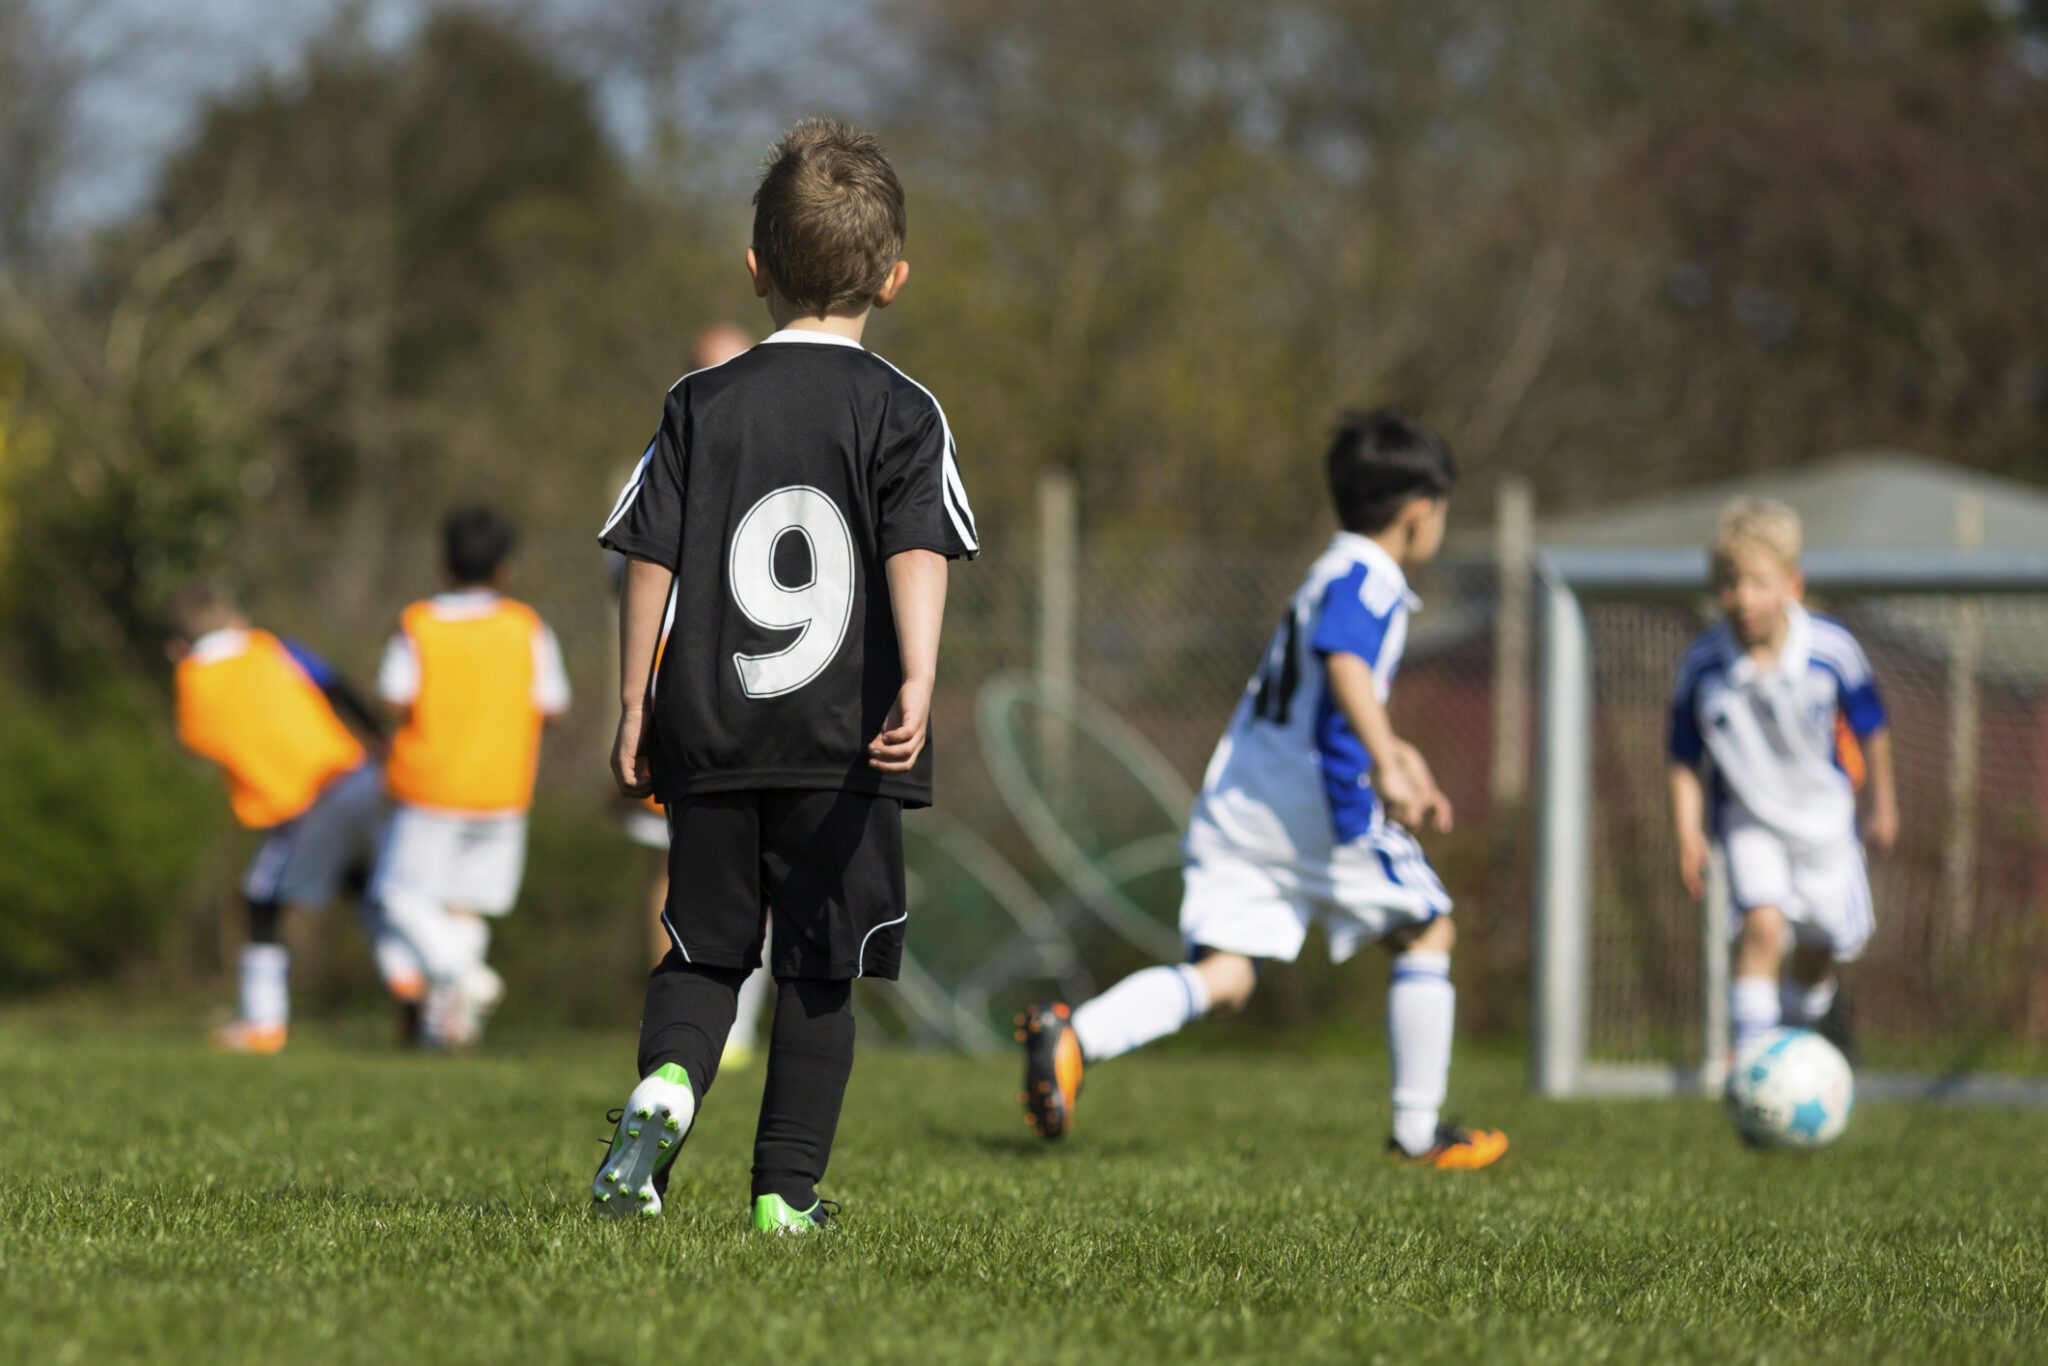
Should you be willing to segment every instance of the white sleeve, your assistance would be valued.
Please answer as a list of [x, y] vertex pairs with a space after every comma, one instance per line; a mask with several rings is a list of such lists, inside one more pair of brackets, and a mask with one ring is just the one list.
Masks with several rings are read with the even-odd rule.
[[559, 716], [567, 711], [571, 701], [571, 691], [562, 654], [556, 636], [543, 622], [533, 639], [534, 661], [534, 688], [532, 701], [537, 710], [548, 716]]
[[417, 699], [420, 685], [420, 672], [417, 655], [408, 635], [402, 630], [393, 633], [389, 639], [379, 667], [376, 692], [383, 701], [396, 706], [410, 705]]

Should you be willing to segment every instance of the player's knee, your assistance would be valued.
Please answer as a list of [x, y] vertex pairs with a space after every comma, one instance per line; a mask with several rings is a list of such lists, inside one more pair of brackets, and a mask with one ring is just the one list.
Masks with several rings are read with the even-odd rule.
[[1238, 954], [1217, 953], [1204, 956], [1195, 966], [1208, 991], [1210, 1013], [1226, 1015], [1241, 1011], [1249, 1001], [1256, 987], [1257, 975], [1256, 965], [1247, 957]]
[[1449, 916], [1439, 915], [1424, 923], [1405, 927], [1389, 933], [1382, 942], [1388, 952], [1395, 957], [1413, 951], [1450, 954], [1456, 943], [1455, 924]]

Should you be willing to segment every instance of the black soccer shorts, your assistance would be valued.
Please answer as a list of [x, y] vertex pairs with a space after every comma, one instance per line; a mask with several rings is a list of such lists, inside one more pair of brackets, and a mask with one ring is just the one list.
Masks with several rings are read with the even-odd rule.
[[669, 893], [663, 920], [675, 949], [686, 961], [724, 968], [758, 968], [768, 915], [773, 915], [774, 934], [769, 966], [775, 977], [838, 980], [866, 977], [896, 980], [900, 967], [907, 915], [900, 803], [892, 798], [840, 791], [768, 790], [693, 795], [667, 808], [670, 826]]

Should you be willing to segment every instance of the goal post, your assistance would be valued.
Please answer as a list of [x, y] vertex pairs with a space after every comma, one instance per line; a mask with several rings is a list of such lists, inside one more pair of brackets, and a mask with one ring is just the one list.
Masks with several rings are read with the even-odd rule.
[[[1912, 1065], [1865, 1073], [1864, 1092], [2048, 1104], [2048, 1075], [2031, 1060], [2047, 1056], [2048, 1012], [2048, 624], [2048, 548], [1972, 550], [1810, 550], [1802, 562], [1809, 591], [1848, 618], [1872, 655], [1881, 685], [1908, 705], [1893, 705], [1894, 730], [1937, 731], [1898, 745], [1901, 797], [1921, 843], [1905, 868], [1878, 876], [1879, 957], [1869, 983], [1850, 977], [1864, 1035], [1882, 1037], [1893, 1020], [1910, 1021], [1913, 1047], [1891, 1050]], [[1535, 915], [1532, 964], [1531, 1085], [1542, 1096], [1688, 1093], [1717, 1089], [1725, 1050], [1729, 905], [1724, 872], [1717, 865], [1705, 906], [1685, 906], [1670, 853], [1662, 735], [1668, 689], [1689, 635], [1704, 624], [1709, 559], [1703, 550], [1549, 546], [1535, 554], [1539, 684]], [[1985, 785], [2007, 819], [1986, 823], [1980, 785], [1959, 796], [1948, 789], [1959, 774]], [[1955, 870], [1982, 852], [2000, 876], [1960, 879]], [[1979, 905], [1943, 909], [1943, 888], [1968, 885]], [[1995, 699], [1979, 688], [1978, 659], [1986, 676], [1999, 669]], [[1985, 772], [1953, 762], [1957, 752], [1983, 756]], [[1967, 662], [1967, 696], [1958, 696], [1958, 659]], [[1969, 933], [1992, 935], [1988, 949], [1965, 941]], [[1968, 1020], [1943, 1016], [1952, 996]]]

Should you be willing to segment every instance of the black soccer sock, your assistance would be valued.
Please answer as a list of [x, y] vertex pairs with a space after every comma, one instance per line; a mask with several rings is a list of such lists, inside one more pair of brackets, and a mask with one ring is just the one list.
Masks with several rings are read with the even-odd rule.
[[673, 947], [650, 975], [643, 1012], [638, 1064], [643, 1079], [667, 1063], [679, 1063], [688, 1075], [693, 1092], [700, 1104], [715, 1078], [719, 1060], [736, 1015], [738, 989], [748, 971], [687, 963]]
[[779, 979], [765, 1086], [754, 1152], [752, 1195], [776, 1194], [797, 1210], [809, 1209], [816, 1201], [815, 1187], [826, 1169], [853, 1060], [855, 1029], [849, 980]]
[[259, 901], [251, 899], [247, 902], [248, 922], [248, 944], [275, 944], [280, 942], [281, 906], [276, 901]]

